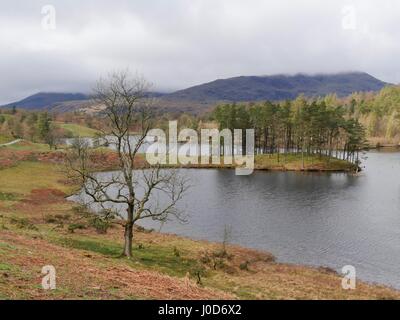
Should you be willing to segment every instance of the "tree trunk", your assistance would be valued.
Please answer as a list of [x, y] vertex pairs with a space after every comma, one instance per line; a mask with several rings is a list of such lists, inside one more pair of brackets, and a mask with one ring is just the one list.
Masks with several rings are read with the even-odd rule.
[[124, 249], [122, 255], [127, 257], [130, 258], [132, 257], [132, 250], [133, 230], [133, 206], [128, 206], [127, 213], [127, 220], [125, 225], [124, 240]]
[[132, 248], [133, 230], [133, 223], [131, 222], [127, 222], [125, 226], [124, 241], [124, 248], [123, 253], [122, 255], [127, 257], [130, 258], [132, 257]]
[[246, 146], [247, 135], [246, 137], [246, 130], [243, 130], [242, 133], [242, 154], [244, 157], [247, 153]]
[[264, 152], [262, 153], [266, 154], [268, 151], [267, 152], [268, 144], [269, 132], [268, 128], [265, 128], [264, 133]]
[[233, 135], [233, 137], [231, 143], [231, 156], [234, 157], [235, 153], [235, 147], [234, 149], [235, 145], [234, 130], [235, 129], [230, 129]]

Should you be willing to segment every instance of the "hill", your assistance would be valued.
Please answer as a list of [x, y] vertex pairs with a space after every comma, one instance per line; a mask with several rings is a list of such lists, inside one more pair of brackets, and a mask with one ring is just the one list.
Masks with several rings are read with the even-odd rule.
[[366, 73], [356, 72], [349, 73], [311, 75], [299, 74], [291, 76], [287, 75], [259, 76], [244, 76], [225, 79], [221, 79], [175, 92], [164, 97], [168, 99], [187, 100], [202, 102], [211, 100], [216, 101], [224, 100], [231, 101], [252, 101], [269, 100], [273, 101], [289, 99], [294, 99], [302, 93], [309, 97], [319, 96], [323, 96], [331, 93], [335, 93], [341, 97], [349, 95], [354, 92], [363, 91], [378, 91], [388, 84], [381, 81]]
[[15, 106], [22, 109], [50, 109], [54, 106], [60, 103], [68, 101], [77, 101], [88, 100], [89, 96], [81, 93], [66, 93], [40, 92], [30, 96], [22, 100], [15, 102], [9, 104], [3, 107], [10, 107]]
[[[366, 73], [358, 72], [350, 72], [348, 73], [308, 75], [304, 74], [290, 75], [256, 76], [243, 76], [225, 79], [220, 79], [167, 94], [157, 93], [149, 93], [149, 96], [158, 98], [157, 107], [161, 110], [176, 112], [184, 112], [199, 113], [222, 101], [237, 102], [270, 100], [275, 101], [290, 99], [295, 99], [298, 95], [303, 94], [309, 97], [323, 96], [335, 92], [340, 98], [356, 92], [379, 91], [388, 84]], [[67, 93], [39, 93], [8, 105], [26, 109], [47, 109], [62, 112], [80, 109], [93, 111], [97, 110], [87, 95]]]

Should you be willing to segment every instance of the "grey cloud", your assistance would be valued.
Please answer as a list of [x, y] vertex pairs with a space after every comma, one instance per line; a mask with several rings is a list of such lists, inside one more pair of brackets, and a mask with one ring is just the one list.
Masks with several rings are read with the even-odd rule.
[[[0, 7], [0, 103], [5, 103], [39, 91], [88, 91], [99, 76], [110, 70], [128, 67], [144, 74], [160, 90], [173, 90], [220, 78], [241, 75], [252, 75], [306, 72], [311, 73], [355, 70], [366, 71], [383, 80], [396, 83], [400, 81], [397, 58], [400, 51], [400, 30], [397, 26], [400, 12], [400, 3], [395, 0], [380, 1], [368, 0], [349, 1], [339, 0], [324, 1], [312, 0], [251, 0], [247, 1], [231, 0], [211, 0], [93, 1], [58, 0], [48, 1], [2, 1]], [[54, 4], [57, 16], [57, 30], [47, 32], [41, 28], [41, 7], [46, 4]], [[353, 6], [356, 19], [355, 28], [342, 28], [343, 10], [345, 6]]]

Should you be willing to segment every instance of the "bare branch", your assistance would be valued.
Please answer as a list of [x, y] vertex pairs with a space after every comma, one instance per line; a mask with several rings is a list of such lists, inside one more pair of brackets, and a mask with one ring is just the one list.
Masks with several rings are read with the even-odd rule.
[[[150, 86], [141, 76], [131, 77], [127, 71], [113, 73], [102, 79], [96, 85], [94, 98], [97, 103], [106, 107], [103, 112], [105, 124], [102, 130], [101, 140], [114, 147], [119, 159], [119, 173], [105, 175], [95, 174], [96, 150], [80, 139], [75, 142], [67, 156], [66, 163], [67, 171], [70, 177], [82, 185], [82, 190], [91, 202], [100, 205], [104, 210], [109, 210], [113, 205], [117, 206], [116, 214], [125, 220], [125, 243], [124, 254], [130, 257], [132, 248], [133, 225], [136, 221], [148, 218], [165, 222], [171, 215], [184, 222], [183, 214], [176, 207], [177, 203], [181, 200], [188, 187], [187, 181], [181, 178], [175, 170], [167, 170], [156, 167], [141, 171], [137, 170], [135, 160], [145, 142], [146, 137], [152, 126], [153, 113], [152, 108], [152, 100], [146, 97]], [[121, 208], [126, 208], [126, 216], [121, 213]]]

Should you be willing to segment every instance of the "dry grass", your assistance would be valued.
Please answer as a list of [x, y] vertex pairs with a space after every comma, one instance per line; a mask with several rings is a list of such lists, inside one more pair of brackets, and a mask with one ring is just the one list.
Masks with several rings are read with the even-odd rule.
[[[347, 161], [334, 158], [330, 158], [326, 156], [322, 156], [314, 155], [304, 156], [304, 167], [303, 164], [303, 158], [301, 154], [264, 154], [260, 155], [255, 155], [254, 162], [254, 170], [286, 171], [341, 171], [339, 172], [347, 171], [351, 171], [355, 169], [355, 165]], [[176, 167], [191, 168], [235, 168], [238, 166], [234, 164], [224, 164], [224, 157], [220, 158], [219, 164], [213, 164], [210, 158], [209, 164], [202, 164], [199, 157], [191, 157], [192, 164], [174, 166]], [[199, 164], [193, 164], [197, 162]]]
[[[1, 287], [0, 292], [0, 297], [10, 299], [71, 299], [76, 298], [105, 299], [219, 299], [231, 298], [234, 296], [221, 292], [199, 287], [191, 280], [175, 278], [156, 272], [135, 269], [122, 263], [115, 263], [115, 259], [106, 257], [96, 253], [58, 246], [36, 237], [32, 238], [7, 231], [0, 233], [0, 244], [3, 269], [0, 278]], [[41, 268], [46, 265], [52, 265], [56, 268], [57, 276], [57, 290], [49, 291], [41, 289]]]

